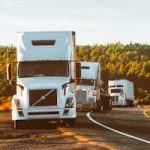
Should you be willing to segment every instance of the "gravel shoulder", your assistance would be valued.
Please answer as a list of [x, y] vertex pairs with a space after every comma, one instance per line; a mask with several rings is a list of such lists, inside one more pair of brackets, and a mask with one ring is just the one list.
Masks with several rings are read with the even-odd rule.
[[[3, 150], [23, 150], [27, 149], [32, 150], [36, 149], [45, 150], [53, 149], [64, 150], [73, 150], [77, 149], [86, 150], [94, 149], [107, 150], [121, 149], [126, 150], [134, 150], [149, 149], [150, 145], [134, 140], [112, 132], [92, 123], [86, 116], [86, 112], [82, 112], [78, 113], [78, 116], [75, 127], [65, 127], [58, 123], [51, 124], [46, 128], [42, 128], [42, 123], [40, 127], [35, 124], [35, 128], [31, 129], [13, 129], [13, 124], [11, 120], [11, 113], [8, 111], [5, 112], [1, 111], [0, 114], [0, 149]], [[148, 140], [150, 140], [150, 129], [149, 131], [150, 123], [150, 119], [143, 116], [142, 111], [143, 113], [144, 108], [136, 108], [130, 109], [126, 108], [124, 109], [120, 108], [116, 108], [109, 112], [105, 112], [93, 113], [90, 115], [96, 120], [102, 123], [111, 127], [133, 135], [139, 136]]]

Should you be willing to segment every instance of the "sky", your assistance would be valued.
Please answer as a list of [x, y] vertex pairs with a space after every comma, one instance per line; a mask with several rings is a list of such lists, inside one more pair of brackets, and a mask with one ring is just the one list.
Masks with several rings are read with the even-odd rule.
[[16, 36], [17, 32], [24, 31], [76, 31], [76, 40], [78, 45], [83, 45], [104, 44], [117, 42], [128, 43], [132, 42], [145, 43], [150, 44], [150, 0], [0, 0], [0, 45], [16, 45]]

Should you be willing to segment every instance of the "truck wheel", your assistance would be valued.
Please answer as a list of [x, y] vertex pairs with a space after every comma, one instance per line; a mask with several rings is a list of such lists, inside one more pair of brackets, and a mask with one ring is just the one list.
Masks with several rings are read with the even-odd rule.
[[100, 98], [96, 103], [96, 111], [99, 112], [102, 110], [102, 100]]
[[113, 100], [109, 99], [109, 110], [112, 110], [112, 101]]
[[129, 102], [130, 101], [126, 100], [126, 107], [129, 107]]
[[132, 101], [127, 100], [127, 107], [134, 107], [134, 102]]
[[109, 102], [110, 101], [107, 100], [103, 101], [103, 110], [109, 110]]
[[110, 105], [109, 108], [109, 110], [112, 110], [112, 105]]
[[134, 102], [132, 100], [130, 103], [130, 107], [134, 107]]
[[96, 113], [96, 109], [92, 109], [92, 112], [95, 113]]
[[103, 106], [103, 110], [109, 110], [109, 104], [106, 104], [106, 102]]
[[25, 121], [23, 120], [14, 120], [14, 128], [17, 129], [21, 129], [25, 128]]
[[112, 109], [111, 100], [109, 99], [105, 99], [105, 101], [103, 101], [103, 110], [111, 110]]
[[75, 124], [76, 118], [71, 118], [73, 119], [64, 119], [63, 121], [64, 125], [71, 127], [73, 127]]

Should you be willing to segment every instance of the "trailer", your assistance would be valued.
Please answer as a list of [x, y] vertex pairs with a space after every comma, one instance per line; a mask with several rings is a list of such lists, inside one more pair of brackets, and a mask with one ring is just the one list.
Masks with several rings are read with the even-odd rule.
[[125, 79], [121, 79], [119, 80], [109, 80], [108, 83], [108, 92], [112, 98], [112, 106], [133, 106], [135, 102], [134, 97], [134, 87], [133, 82], [130, 81]]
[[[17, 35], [18, 44], [17, 47], [17, 64], [16, 95], [13, 96], [12, 101], [12, 119], [14, 122], [14, 128], [20, 128], [29, 120], [40, 120], [40, 121], [57, 119], [62, 121], [70, 125], [74, 125], [77, 114], [76, 113], [76, 96], [75, 98], [76, 79], [80, 77], [80, 63], [77, 63], [75, 59], [75, 32], [69, 31], [48, 31], [46, 32], [19, 32]], [[12, 81], [11, 74], [11, 66], [10, 62], [7, 66], [7, 74], [8, 80]]]

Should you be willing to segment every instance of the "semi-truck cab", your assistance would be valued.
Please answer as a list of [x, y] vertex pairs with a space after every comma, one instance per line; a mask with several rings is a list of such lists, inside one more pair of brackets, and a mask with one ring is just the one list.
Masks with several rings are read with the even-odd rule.
[[81, 78], [77, 80], [77, 109], [82, 110], [94, 110], [94, 112], [97, 108], [97, 101], [101, 100], [100, 99], [100, 91], [101, 77], [100, 70], [101, 72], [100, 63], [98, 62], [81, 62]]
[[[76, 111], [76, 96], [75, 98], [76, 78], [80, 76], [80, 63], [76, 63], [75, 56], [75, 32], [69, 31], [52, 31], [54, 32], [49, 31], [47, 32], [19, 32], [17, 35], [17, 71], [16, 88], [17, 90], [16, 95], [13, 96], [12, 101], [12, 119], [14, 122], [14, 128], [20, 128], [25, 121], [30, 120], [59, 119], [66, 122], [70, 125], [73, 125], [77, 116]], [[8, 63], [8, 75], [10, 81], [11, 79], [11, 67]]]
[[118, 80], [109, 80], [108, 83], [108, 92], [112, 98], [112, 106], [133, 106], [135, 102], [134, 97], [134, 87], [133, 82], [130, 81], [126, 79], [120, 79]]

